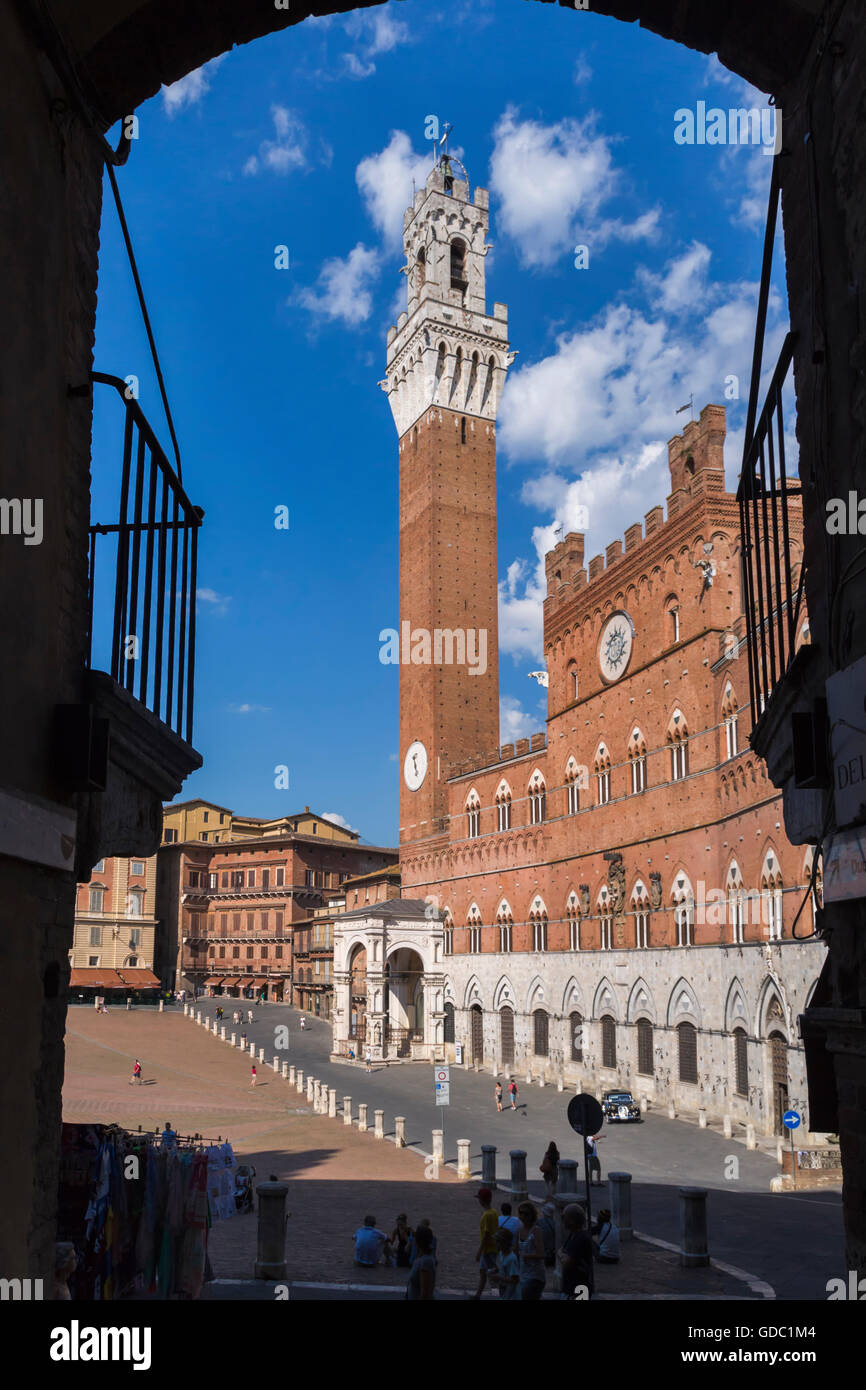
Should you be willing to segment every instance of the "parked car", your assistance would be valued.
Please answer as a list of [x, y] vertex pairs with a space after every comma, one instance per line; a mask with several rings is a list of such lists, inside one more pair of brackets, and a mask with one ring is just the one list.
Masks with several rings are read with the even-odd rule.
[[634, 1121], [640, 1123], [642, 1118], [639, 1104], [635, 1100], [630, 1092], [625, 1090], [604, 1091], [601, 1103], [603, 1112], [608, 1123], [623, 1121]]

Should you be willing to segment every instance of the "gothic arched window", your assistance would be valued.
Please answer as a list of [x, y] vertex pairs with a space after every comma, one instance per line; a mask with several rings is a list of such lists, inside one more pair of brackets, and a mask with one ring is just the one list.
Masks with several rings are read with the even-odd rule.
[[640, 729], [635, 727], [632, 732], [628, 747], [628, 757], [631, 769], [631, 789], [633, 794], [642, 793], [646, 788], [647, 784], [646, 761], [647, 756], [645, 740]]
[[465, 259], [466, 251], [466, 244], [462, 239], [456, 238], [451, 242], [450, 251], [450, 280], [451, 288], [464, 291], [467, 287]]
[[536, 1009], [533, 1014], [534, 1030], [534, 1052], [535, 1056], [547, 1057], [549, 1044], [549, 1015], [542, 1009]]

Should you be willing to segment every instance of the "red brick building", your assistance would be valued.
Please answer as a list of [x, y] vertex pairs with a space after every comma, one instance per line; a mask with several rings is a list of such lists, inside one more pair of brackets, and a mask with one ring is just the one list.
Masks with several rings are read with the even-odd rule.
[[158, 898], [162, 920], [168, 925], [164, 949], [174, 957], [177, 986], [205, 988], [237, 998], [263, 992], [267, 1000], [291, 1002], [296, 931], [334, 896], [338, 896], [345, 879], [393, 862], [396, 851], [359, 843], [355, 835], [340, 839], [282, 831], [278, 833], [208, 844], [195, 841], [161, 846], [159, 853]]

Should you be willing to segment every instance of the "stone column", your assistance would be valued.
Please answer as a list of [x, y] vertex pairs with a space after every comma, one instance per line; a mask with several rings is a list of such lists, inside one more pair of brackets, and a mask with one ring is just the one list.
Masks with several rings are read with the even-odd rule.
[[732, 1117], [727, 1113], [723, 1118], [723, 1137], [730, 1140], [732, 1137]]
[[257, 1256], [254, 1272], [256, 1279], [285, 1280], [287, 1272], [285, 1253], [286, 1198], [288, 1193], [288, 1184], [279, 1182], [264, 1182], [257, 1185], [258, 1209]]
[[757, 1148], [757, 1144], [755, 1126], [750, 1123], [746, 1125], [746, 1145], [747, 1149], [753, 1150]]
[[395, 1119], [395, 1146], [401, 1148], [406, 1147], [405, 1134], [405, 1117], [398, 1115]]
[[358, 1126], [359, 1132], [366, 1132], [368, 1127], [367, 1117], [368, 1105], [363, 1103], [359, 1104], [358, 1117]]
[[458, 1155], [457, 1170], [458, 1178], [469, 1179], [471, 1175], [470, 1160], [470, 1145], [471, 1141], [468, 1139], [458, 1139], [457, 1144]]
[[328, 1116], [332, 1118], [336, 1118], [337, 1108], [337, 1093], [335, 1088], [329, 1088], [328, 1093]]
[[437, 1129], [432, 1131], [432, 1157], [435, 1164], [444, 1166], [444, 1137], [442, 1129]]
[[344, 1124], [350, 1126], [352, 1123], [352, 1098], [349, 1096], [343, 1096], [343, 1114]]
[[374, 1137], [380, 1139], [384, 1139], [384, 1112], [381, 1108], [374, 1111]]
[[496, 1146], [487, 1144], [482, 1146], [482, 1183], [493, 1191], [496, 1187], [496, 1158], [497, 1150]]
[[631, 1240], [633, 1236], [631, 1204], [631, 1187], [632, 1175], [625, 1172], [609, 1172], [608, 1179], [609, 1198], [612, 1221], [619, 1229], [621, 1240]]
[[569, 1195], [577, 1193], [577, 1179], [578, 1161], [574, 1159], [561, 1158], [558, 1165], [557, 1188], [557, 1194]]
[[511, 1169], [511, 1182], [512, 1194], [515, 1200], [525, 1200], [528, 1196], [528, 1191], [526, 1169], [526, 1151], [521, 1149], [514, 1149], [510, 1151]]
[[689, 1268], [709, 1265], [710, 1261], [708, 1249], [706, 1204], [707, 1190], [700, 1188], [679, 1188], [681, 1237], [680, 1260], [681, 1266]]

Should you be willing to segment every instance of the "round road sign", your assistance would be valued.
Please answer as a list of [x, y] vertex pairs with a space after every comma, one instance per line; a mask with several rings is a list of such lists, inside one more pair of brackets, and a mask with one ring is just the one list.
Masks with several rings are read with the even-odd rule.
[[792, 1110], [787, 1110], [783, 1116], [783, 1122], [788, 1129], [792, 1130], [798, 1127], [801, 1123], [801, 1118], [797, 1112]]
[[603, 1126], [604, 1118], [601, 1106], [597, 1099], [590, 1094], [582, 1093], [572, 1098], [567, 1109], [567, 1118], [572, 1129], [585, 1137], [595, 1135]]

